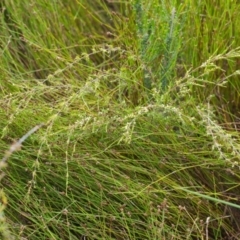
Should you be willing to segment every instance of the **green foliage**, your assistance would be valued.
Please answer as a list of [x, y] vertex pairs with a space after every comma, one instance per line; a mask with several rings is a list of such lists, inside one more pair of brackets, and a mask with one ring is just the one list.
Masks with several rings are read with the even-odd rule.
[[1, 135], [0, 144], [3, 158], [0, 167], [6, 175], [1, 175], [0, 212], [0, 228], [3, 239], [168, 239], [238, 239], [239, 225], [239, 143], [239, 115], [233, 110], [239, 102], [240, 85], [236, 80], [239, 76], [239, 66], [240, 52], [238, 40], [235, 34], [239, 29], [237, 14], [239, 7], [237, 1], [205, 1], [145, 1], [137, 0], [115, 3], [103, 0], [92, 1], [30, 1], [13, 1], [0, 2], [2, 33], [0, 38], [1, 50], [0, 103]]
[[172, 1], [168, 2], [164, 1], [152, 1], [148, 2], [139, 0], [134, 1], [134, 6], [136, 18], [136, 24], [138, 32], [139, 43], [139, 47], [143, 64], [144, 74], [144, 85], [147, 89], [151, 89], [151, 87], [155, 87], [159, 89], [163, 92], [167, 90], [169, 83], [174, 75], [174, 69], [178, 59], [178, 55], [181, 43], [180, 39], [181, 27], [178, 15]]

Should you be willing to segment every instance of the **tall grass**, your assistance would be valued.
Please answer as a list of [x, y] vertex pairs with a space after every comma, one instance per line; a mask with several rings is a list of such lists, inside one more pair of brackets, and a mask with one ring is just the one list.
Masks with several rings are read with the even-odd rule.
[[[239, 7], [238, 2], [219, 1], [215, 4], [221, 11], [216, 11], [211, 2], [205, 1], [152, 1], [148, 2], [139, 0], [117, 3], [99, 0], [93, 4], [89, 1], [37, 1], [3, 1], [0, 6], [2, 12], [1, 59], [0, 98], [1, 138], [0, 143], [3, 159], [8, 165], [2, 164], [0, 169], [6, 173], [1, 180], [1, 230], [3, 239], [222, 239], [239, 239], [239, 154], [238, 113], [232, 109], [239, 102], [238, 65], [240, 53], [237, 35], [231, 43], [229, 36], [233, 37], [239, 26], [235, 17]], [[211, 35], [213, 28], [222, 35]], [[20, 143], [21, 151], [15, 151]]]

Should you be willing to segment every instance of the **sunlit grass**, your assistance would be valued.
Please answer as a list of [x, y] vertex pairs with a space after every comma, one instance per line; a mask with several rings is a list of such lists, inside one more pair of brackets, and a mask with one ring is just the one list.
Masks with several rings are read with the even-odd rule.
[[[209, 2], [189, 1], [179, 4], [175, 1], [147, 1], [135, 0], [130, 2], [112, 3], [97, 1], [93, 4], [89, 1], [63, 1], [57, 2], [40, 0], [36, 1], [7, 1], [0, 5], [3, 15], [1, 22], [3, 29], [0, 41], [2, 47], [1, 58], [0, 101], [2, 168], [6, 175], [1, 175], [1, 230], [3, 239], [123, 239], [238, 239], [239, 225], [237, 221], [240, 215], [239, 206], [239, 118], [237, 108], [239, 101], [238, 67], [240, 55], [239, 44], [236, 34], [239, 25], [236, 15], [240, 5], [224, 1], [217, 3], [218, 12]], [[213, 30], [222, 34], [212, 34]]]

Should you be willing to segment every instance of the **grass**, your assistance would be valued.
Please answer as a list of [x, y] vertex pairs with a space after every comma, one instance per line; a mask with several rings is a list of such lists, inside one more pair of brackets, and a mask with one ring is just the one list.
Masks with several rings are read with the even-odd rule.
[[0, 6], [2, 12], [1, 55], [0, 101], [1, 135], [0, 143], [2, 155], [0, 226], [3, 239], [176, 239], [238, 239], [240, 228], [238, 220], [240, 215], [239, 191], [239, 100], [240, 86], [238, 82], [240, 53], [238, 33], [239, 27], [237, 13], [240, 7], [237, 1], [216, 1], [214, 5], [207, 1], [145, 1], [137, 0], [122, 2], [98, 1], [93, 5], [88, 1], [27, 1], [3, 1]]

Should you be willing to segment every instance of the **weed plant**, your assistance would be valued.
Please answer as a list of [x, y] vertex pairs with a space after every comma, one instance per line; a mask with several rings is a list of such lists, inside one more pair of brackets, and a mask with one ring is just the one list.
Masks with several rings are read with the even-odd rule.
[[239, 116], [237, 111], [239, 103], [240, 86], [238, 82], [240, 53], [238, 36], [239, 28], [237, 13], [240, 7], [238, 1], [200, 1], [146, 1], [136, 0], [123, 2], [103, 1], [72, 1], [17, 0], [1, 2], [1, 46], [0, 107], [1, 151], [3, 158], [1, 164], [1, 185], [0, 228], [3, 239], [100, 239], [239, 239], [240, 226], [239, 149]]

